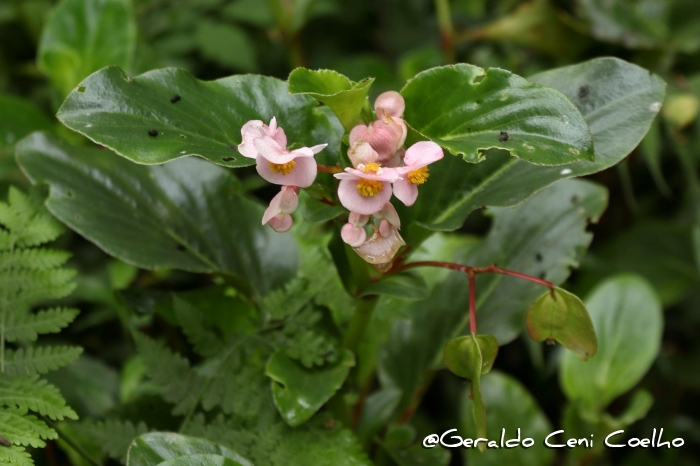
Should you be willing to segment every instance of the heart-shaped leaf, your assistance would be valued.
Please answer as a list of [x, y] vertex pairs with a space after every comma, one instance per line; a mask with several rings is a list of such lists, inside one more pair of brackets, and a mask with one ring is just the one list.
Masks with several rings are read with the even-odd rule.
[[72, 91], [59, 110], [57, 117], [66, 126], [134, 161], [143, 164], [156, 164], [191, 155], [200, 156], [220, 165], [238, 167], [254, 164], [254, 160], [240, 155], [236, 147], [241, 141], [241, 128], [248, 120], [262, 120], [267, 124], [273, 116], [284, 129], [290, 146], [296, 143], [306, 146], [332, 142], [334, 131], [333, 124], [312, 98], [302, 95], [288, 95], [286, 82], [273, 78], [251, 75], [238, 75], [214, 81], [199, 81], [182, 69], [169, 68], [152, 71], [132, 78], [116, 67], [107, 67], [91, 75]]
[[596, 355], [597, 347], [597, 341], [594, 328], [587, 310], [579, 298], [575, 295], [557, 287], [552, 290], [548, 291], [532, 303], [527, 314], [527, 326], [530, 336], [536, 341], [555, 340], [572, 351], [577, 356], [584, 361]]
[[159, 166], [141, 166], [99, 149], [73, 147], [53, 136], [42, 133], [34, 133], [18, 143], [16, 149], [18, 163], [33, 183], [46, 183], [51, 187], [46, 205], [53, 215], [112, 255], [142, 268], [176, 268], [196, 272], [218, 272], [236, 276], [240, 283], [260, 296], [283, 284], [298, 268], [297, 246], [292, 237], [276, 233], [268, 227], [260, 224], [264, 208], [241, 195], [238, 181], [226, 170], [199, 159], [190, 158]]
[[431, 69], [419, 74], [407, 84], [401, 92], [406, 101], [405, 121], [422, 135], [446, 148], [455, 155], [462, 155], [466, 161], [476, 163], [484, 160], [483, 149], [498, 148], [508, 150], [510, 154], [531, 163], [541, 165], [560, 165], [583, 160], [593, 161], [594, 155], [592, 138], [585, 121], [578, 109], [560, 92], [528, 81], [505, 70], [494, 68], [487, 70], [468, 64], [460, 64]]
[[[595, 162], [583, 161], [560, 167], [543, 167], [524, 162], [501, 151], [490, 153], [485, 161], [475, 166], [466, 166], [457, 157], [446, 157], [430, 166], [431, 179], [419, 188], [420, 194], [416, 203], [409, 209], [398, 208], [403, 223], [416, 222], [421, 226], [433, 230], [454, 230], [460, 228], [470, 212], [483, 206], [510, 206], [518, 203], [545, 187], [559, 180], [595, 173], [617, 164], [639, 144], [658, 112], [664, 99], [665, 82], [657, 76], [642, 68], [619, 59], [607, 57], [549, 71], [533, 76], [530, 80], [559, 90], [576, 105], [588, 123], [595, 145]], [[419, 236], [410, 232], [402, 234], [409, 245], [413, 243], [413, 238]]]
[[485, 374], [490, 371], [497, 356], [498, 352], [498, 342], [494, 336], [485, 334], [472, 334], [455, 338], [446, 344], [443, 351], [443, 360], [447, 368], [456, 375], [466, 378], [472, 378], [474, 374], [473, 367], [474, 352], [478, 351], [481, 355], [482, 362], [480, 373]]
[[341, 386], [347, 377], [349, 371], [355, 364], [355, 358], [349, 350], [343, 350], [339, 359], [336, 363], [325, 365], [319, 368], [306, 368], [299, 362], [292, 359], [283, 352], [277, 352], [270, 357], [266, 370], [266, 375], [272, 379], [272, 389], [275, 403], [281, 415], [290, 426], [294, 427], [302, 424], [311, 418], [333, 395]]
[[374, 81], [373, 78], [365, 79], [357, 83], [353, 82], [345, 76], [335, 71], [329, 70], [310, 70], [303, 68], [297, 68], [290, 73], [288, 80], [290, 94], [307, 94], [331, 108], [345, 129], [349, 131], [356, 125], [360, 117], [368, 92]]
[[38, 66], [41, 71], [48, 75], [63, 96], [67, 95], [80, 81], [91, 73], [106, 66], [114, 65], [126, 68], [130, 66], [136, 42], [136, 22], [133, 15], [131, 1], [127, 0], [64, 0], [57, 5], [42, 32], [38, 54]]
[[182, 435], [174, 433], [156, 432], [141, 435], [134, 440], [129, 449], [127, 457], [127, 466], [156, 466], [167, 460], [195, 455], [209, 455], [227, 458], [230, 462], [194, 463], [173, 463], [178, 464], [218, 465], [225, 466], [233, 465], [240, 466], [253, 466], [251, 462], [226, 447], [204, 439]]

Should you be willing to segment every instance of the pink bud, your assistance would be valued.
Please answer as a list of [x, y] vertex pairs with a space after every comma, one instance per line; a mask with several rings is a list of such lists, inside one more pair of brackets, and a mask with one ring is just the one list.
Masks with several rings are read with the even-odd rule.
[[358, 165], [365, 165], [377, 162], [379, 156], [369, 143], [362, 139], [357, 139], [348, 151], [348, 155], [354, 167], [358, 167]]
[[379, 95], [375, 101], [375, 111], [377, 114], [378, 118], [382, 118], [386, 115], [392, 117], [400, 117], [403, 115], [405, 108], [405, 102], [401, 94], [395, 91], [388, 91]]
[[362, 245], [365, 241], [367, 236], [364, 228], [360, 227], [353, 226], [352, 224], [348, 223], [341, 228], [341, 239], [352, 247], [358, 247]]
[[382, 219], [380, 222], [379, 227], [379, 232], [382, 237], [388, 237], [391, 233], [392, 226], [386, 219]]
[[376, 152], [378, 156], [376, 161], [380, 163], [386, 163], [404, 143], [406, 135], [405, 132], [405, 123], [399, 119], [396, 120], [403, 122], [403, 126], [399, 123], [389, 119], [387, 121], [379, 120], [372, 122], [369, 126], [361, 125], [356, 126], [351, 132], [349, 136], [349, 141], [352, 146], [361, 139], [367, 142]]
[[277, 232], [282, 233], [286, 232], [290, 230], [293, 224], [293, 220], [290, 214], [279, 214], [269, 219], [268, 224]]
[[359, 213], [351, 212], [349, 216], [349, 223], [356, 227], [361, 227], [365, 225], [366, 225], [369, 220], [369, 216], [360, 214]]
[[299, 188], [295, 186], [283, 186], [280, 191], [271, 201], [263, 216], [262, 222], [263, 226], [266, 223], [271, 222], [273, 218], [279, 214], [289, 214], [294, 212], [298, 206], [298, 196]]

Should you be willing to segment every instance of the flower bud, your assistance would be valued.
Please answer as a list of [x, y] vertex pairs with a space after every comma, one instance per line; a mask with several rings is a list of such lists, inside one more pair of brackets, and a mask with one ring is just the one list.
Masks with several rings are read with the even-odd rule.
[[357, 227], [362, 227], [367, 224], [369, 220], [369, 216], [360, 214], [358, 213], [352, 212], [349, 214], [349, 218], [348, 222], [354, 226]]
[[353, 248], [357, 254], [367, 262], [376, 266], [390, 263], [391, 262], [401, 246], [406, 244], [400, 235], [397, 229], [390, 225], [387, 233], [385, 226], [386, 236], [382, 235], [379, 231], [375, 231], [371, 238], [358, 247]]
[[365, 241], [367, 237], [365, 230], [361, 227], [355, 226], [347, 222], [341, 229], [341, 237], [345, 243], [349, 244], [353, 248], [361, 246]]
[[366, 165], [372, 163], [376, 163], [379, 157], [377, 153], [368, 142], [362, 139], [357, 139], [352, 145], [348, 151], [348, 155], [354, 167], [358, 167], [360, 165]]
[[293, 224], [293, 220], [290, 214], [278, 214], [268, 220], [268, 224], [277, 232], [282, 233], [286, 232], [290, 230]]
[[375, 106], [374, 106], [377, 117], [381, 119], [385, 116], [396, 117], [400, 117], [403, 115], [405, 108], [405, 102], [401, 94], [395, 91], [388, 91], [379, 95], [375, 101]]
[[369, 126], [361, 125], [356, 126], [350, 133], [349, 138], [350, 145], [353, 146], [359, 139], [366, 141], [377, 154], [376, 162], [383, 164], [390, 160], [395, 153], [403, 144], [405, 140], [405, 133], [404, 126], [391, 120], [384, 121], [378, 120], [371, 123]]

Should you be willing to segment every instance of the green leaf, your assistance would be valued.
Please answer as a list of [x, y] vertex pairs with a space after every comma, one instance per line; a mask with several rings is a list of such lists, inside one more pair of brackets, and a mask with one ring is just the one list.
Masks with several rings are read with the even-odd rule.
[[530, 337], [539, 342], [555, 340], [572, 351], [576, 356], [585, 361], [595, 356], [597, 349], [597, 341], [595, 331], [589, 315], [584, 305], [577, 296], [558, 287], [553, 290], [548, 291], [532, 303], [527, 314], [527, 326]]
[[343, 207], [339, 205], [329, 205], [304, 194], [304, 198], [301, 204], [301, 210], [304, 220], [310, 223], [324, 223], [341, 215], [347, 214], [347, 210]]
[[[475, 466], [500, 466], [505, 464], [515, 466], [544, 466], [551, 465], [554, 458], [554, 451], [543, 446], [542, 440], [554, 430], [534, 398], [521, 383], [514, 378], [499, 371], [493, 371], [482, 380], [482, 389], [485, 403], [488, 407], [487, 414], [488, 429], [486, 435], [478, 436], [500, 442], [502, 430], [505, 429], [504, 440], [532, 438], [536, 444], [530, 448], [493, 448], [483, 455], [472, 448], [466, 450], [468, 464]], [[469, 392], [465, 389], [460, 410], [461, 426], [460, 432], [467, 438], [476, 438], [477, 434], [472, 423], [471, 414], [473, 402], [469, 398]]]
[[14, 446], [0, 448], [0, 458], [4, 463], [2, 464], [9, 464], [15, 466], [35, 466], [30, 454], [25, 451], [25, 448], [16, 446], [12, 445]]
[[240, 462], [219, 455], [209, 454], [193, 454], [191, 455], [185, 455], [166, 460], [159, 464], [159, 466], [241, 466]]
[[498, 352], [498, 342], [492, 335], [478, 334], [472, 334], [455, 338], [447, 343], [443, 350], [443, 360], [447, 368], [455, 374], [461, 377], [471, 379], [475, 374], [476, 366], [474, 366], [475, 353], [480, 353], [482, 362], [479, 370], [481, 374], [485, 374], [490, 371], [497, 356]]
[[603, 415], [604, 422], [610, 426], [617, 428], [624, 428], [646, 417], [654, 402], [654, 399], [651, 393], [643, 389], [637, 389], [634, 392], [624, 411], [618, 416], [614, 417], [607, 414], [607, 413]]
[[53, 309], [43, 310], [36, 313], [28, 313], [10, 314], [7, 320], [5, 337], [7, 341], [12, 342], [20, 340], [27, 341], [35, 341], [39, 334], [54, 333], [58, 333], [75, 319], [79, 313], [78, 309], [66, 308], [55, 308]]
[[56, 431], [46, 425], [46, 423], [38, 419], [32, 415], [28, 415], [26, 409], [14, 408], [0, 408], [0, 432], [2, 432], [2, 436], [15, 445], [30, 446], [37, 448], [42, 448], [46, 446], [44, 440], [48, 439], [53, 440], [58, 438]]
[[257, 68], [255, 56], [255, 45], [249, 38], [244, 29], [235, 26], [217, 21], [200, 19], [194, 34], [194, 38], [204, 57], [226, 67], [246, 71], [253, 71]]
[[201, 160], [190, 158], [155, 167], [144, 167], [94, 149], [72, 147], [54, 137], [36, 132], [17, 146], [17, 161], [32, 182], [50, 184], [50, 193], [46, 205], [56, 217], [115, 257], [143, 268], [177, 268], [195, 272], [216, 272], [234, 275], [244, 287], [251, 287], [253, 294], [263, 294], [285, 282], [297, 267], [297, 249], [291, 236], [276, 233], [268, 227], [260, 224], [264, 208], [240, 195], [238, 182], [226, 171]]
[[5, 361], [5, 373], [11, 376], [26, 374], [30, 375], [37, 374], [43, 374], [60, 368], [71, 363], [78, 358], [83, 351], [82, 347], [68, 346], [40, 346], [38, 347], [20, 348], [16, 350], [6, 350]]
[[66, 403], [63, 397], [57, 388], [36, 376], [30, 376], [4, 377], [0, 378], [0, 405], [33, 411], [55, 420], [62, 420], [66, 418], [77, 420], [78, 416]]
[[[657, 76], [640, 67], [615, 58], [599, 58], [580, 64], [560, 68], [533, 76], [530, 80], [559, 90], [573, 102], [586, 119], [595, 143], [595, 162], [582, 161], [562, 167], [544, 167], [526, 163], [503, 152], [490, 153], [485, 161], [475, 166], [466, 166], [456, 157], [447, 157], [430, 166], [431, 179], [421, 187], [417, 202], [409, 209], [399, 210], [403, 224], [413, 220], [423, 227], [433, 230], [454, 230], [460, 228], [470, 212], [483, 206], [510, 206], [518, 203], [545, 187], [559, 180], [596, 173], [620, 162], [636, 147], [648, 130], [664, 99], [665, 83]], [[401, 231], [408, 244], [412, 244], [415, 233], [405, 234]]]
[[355, 364], [355, 358], [350, 351], [344, 350], [341, 357], [337, 363], [324, 365], [320, 368], [308, 369], [290, 358], [284, 352], [277, 352], [270, 357], [265, 374], [273, 380], [272, 389], [275, 403], [281, 415], [290, 426], [295, 427], [302, 424], [311, 418], [333, 395], [341, 386], [347, 377], [349, 371]]
[[599, 345], [597, 356], [584, 364], [568, 353], [564, 354], [561, 363], [560, 381], [565, 394], [571, 400], [581, 400], [587, 405], [596, 410], [600, 410], [609, 404], [613, 399], [634, 387], [651, 366], [660, 348], [663, 322], [661, 305], [658, 298], [649, 284], [640, 277], [631, 275], [622, 275], [606, 280], [597, 287], [586, 300], [586, 306], [589, 310], [595, 328], [598, 335]]
[[40, 70], [48, 76], [63, 95], [67, 95], [80, 81], [91, 73], [110, 64], [126, 68], [130, 66], [136, 42], [136, 27], [130, 0], [63, 0], [55, 9], [42, 32], [38, 54], [38, 65]]
[[383, 295], [408, 300], [422, 300], [428, 297], [429, 293], [429, 288], [424, 278], [419, 273], [405, 272], [404, 273], [388, 275], [364, 288], [359, 297], [365, 297], [375, 295]]
[[290, 94], [305, 94], [313, 97], [330, 108], [338, 118], [345, 130], [349, 132], [358, 122], [370, 88], [374, 82], [374, 78], [366, 78], [359, 82], [353, 82], [345, 76], [335, 71], [329, 70], [309, 70], [305, 68], [297, 68], [290, 73], [288, 80]]
[[131, 421], [108, 420], [103, 422], [94, 422], [90, 421], [73, 424], [71, 427], [83, 438], [99, 446], [109, 457], [125, 463], [129, 448], [135, 438], [149, 431], [147, 427], [142, 421], [135, 425]]
[[4, 109], [0, 115], [0, 156], [9, 155], [15, 143], [33, 131], [50, 130], [52, 126], [51, 122], [41, 111], [28, 101], [11, 95], [0, 94], [0, 108]]
[[[243, 466], [253, 466], [251, 462], [226, 447], [204, 439], [172, 433], [155, 432], [144, 434], [136, 438], [129, 449], [127, 460], [127, 466], [154, 466], [170, 459], [191, 455], [208, 454], [221, 456], [231, 460], [231, 464]], [[212, 463], [228, 466], [229, 463]]]
[[358, 424], [356, 433], [360, 441], [366, 446], [370, 445], [373, 439], [390, 421], [394, 415], [401, 399], [402, 392], [394, 388], [386, 388], [374, 392], [367, 397], [364, 402], [361, 416]]
[[541, 165], [560, 165], [578, 161], [594, 159], [593, 142], [586, 123], [578, 109], [558, 91], [528, 81], [505, 70], [494, 68], [487, 70], [471, 65], [460, 64], [426, 70], [408, 82], [402, 91], [406, 104], [405, 120], [416, 131], [469, 162], [476, 163], [484, 160], [483, 150], [494, 148], [508, 150], [510, 154], [531, 163]]
[[449, 466], [452, 455], [448, 449], [440, 448], [427, 449], [418, 444], [411, 445], [407, 448], [400, 448], [395, 446], [391, 446], [384, 443], [382, 446], [395, 462], [399, 466], [420, 466], [424, 465], [439, 466]]
[[[184, 70], [172, 68], [151, 71], [133, 78], [129, 77], [117, 67], [108, 67], [93, 74], [80, 83], [79, 87], [71, 92], [59, 110], [57, 117], [64, 125], [140, 164], [156, 164], [191, 155], [200, 156], [220, 165], [235, 167], [252, 165], [256, 162], [237, 153], [237, 146], [241, 141], [240, 129], [249, 120], [262, 120], [267, 124], [274, 116], [284, 129], [290, 146], [296, 143], [311, 146], [332, 141], [333, 126], [325, 113], [316, 109], [316, 100], [306, 96], [289, 96], [285, 82], [273, 78], [251, 75], [239, 75], [208, 82], [197, 80]], [[181, 100], [171, 102], [176, 94]], [[325, 150], [337, 151], [332, 147]]]
[[179, 323], [188, 340], [193, 347], [193, 350], [204, 357], [211, 357], [222, 351], [224, 346], [219, 336], [204, 325], [204, 316], [200, 313], [188, 302], [174, 295], [173, 300], [173, 308]]

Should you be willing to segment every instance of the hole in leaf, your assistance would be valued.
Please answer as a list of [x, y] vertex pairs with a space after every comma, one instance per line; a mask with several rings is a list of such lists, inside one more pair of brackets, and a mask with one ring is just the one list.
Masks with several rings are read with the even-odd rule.
[[235, 157], [222, 157], [222, 159], [221, 160], [225, 162], [234, 161], [235, 159]]
[[180, 101], [181, 100], [181, 96], [177, 95], [173, 95], [170, 99], [171, 104], [172, 103], [176, 103]]
[[479, 75], [474, 77], [472, 81], [473, 84], [478, 84], [482, 82], [485, 78], [486, 77], [486, 73]]
[[578, 93], [578, 98], [581, 100], [586, 99], [584, 98], [588, 97], [590, 91], [590, 87], [587, 85], [583, 85], [579, 88]]
[[155, 129], [150, 129], [148, 132], [149, 136], [154, 137], [158, 136], [158, 131]]
[[536, 259], [536, 261], [541, 262], [543, 259], [542, 255], [539, 253], [537, 253], [535, 257]]
[[70, 198], [73, 198], [74, 195], [72, 191], [70, 190], [66, 190], [65, 193], [66, 196]]
[[184, 245], [180, 244], [179, 243], [176, 247], [177, 250], [181, 252], [182, 252], [186, 251], [186, 247]]
[[78, 92], [83, 93], [85, 92], [86, 88], [85, 86], [78, 86], [77, 89]]
[[499, 141], [502, 142], [509, 141], [507, 140], [511, 139], [507, 132], [503, 131], [501, 131], [498, 138]]
[[232, 144], [228, 144], [228, 147], [234, 150], [236, 150], [236, 146]]
[[186, 139], [186, 136], [182, 134], [180, 134], [180, 136], [182, 139]]

